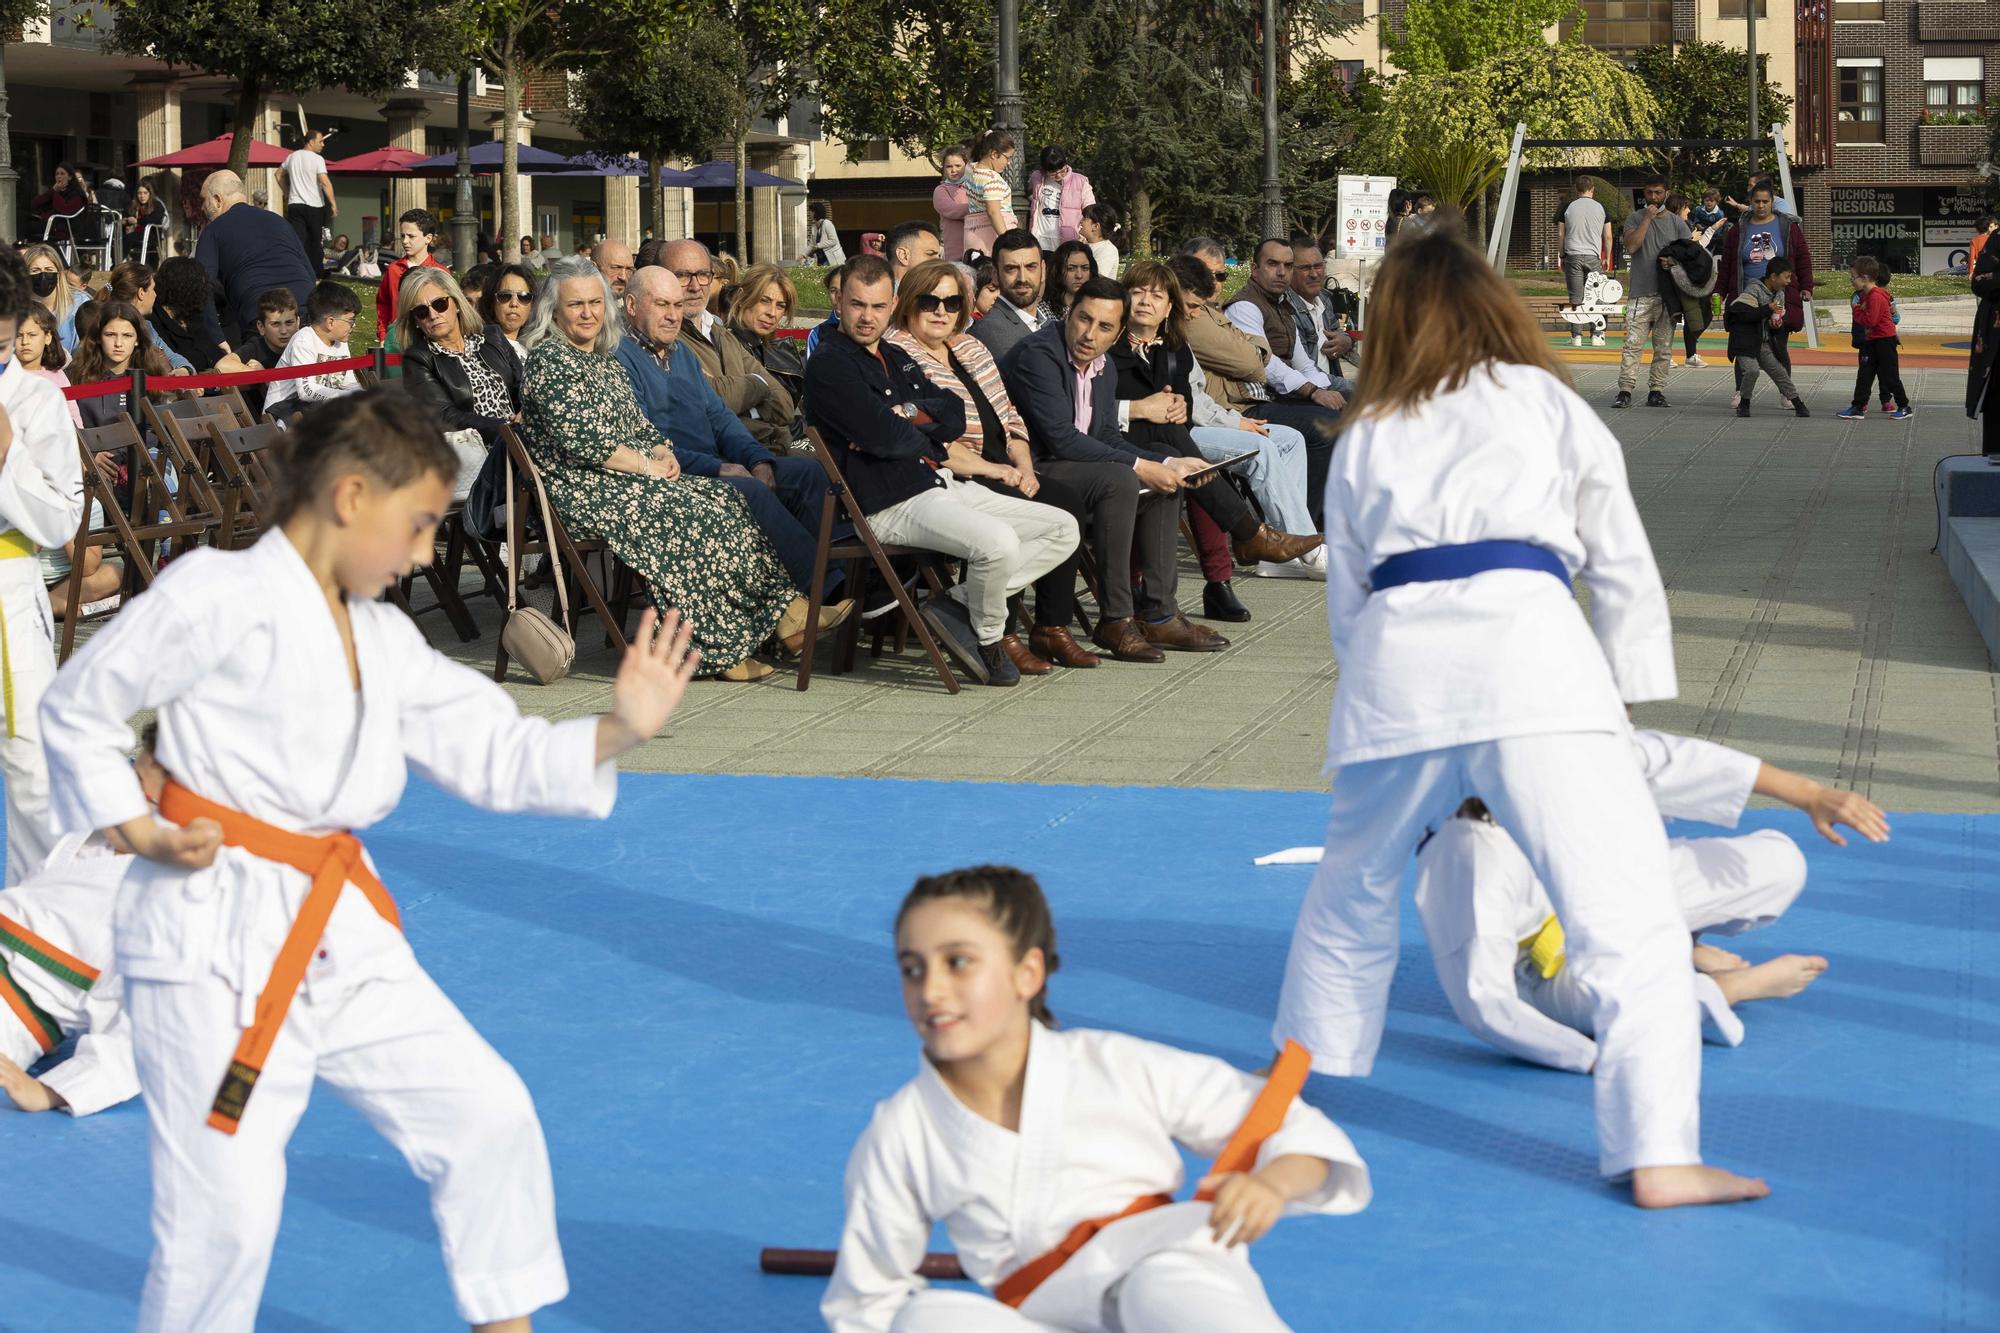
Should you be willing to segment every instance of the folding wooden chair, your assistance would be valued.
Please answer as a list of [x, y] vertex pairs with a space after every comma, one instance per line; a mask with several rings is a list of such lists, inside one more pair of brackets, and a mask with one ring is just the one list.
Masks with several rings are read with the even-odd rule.
[[[84, 516], [72, 569], [80, 568], [84, 545], [116, 548], [126, 567], [125, 591], [129, 595], [150, 586], [156, 576], [156, 555], [161, 541], [197, 538], [211, 528], [208, 520], [189, 520], [131, 417], [121, 416], [110, 424], [79, 431], [84, 483]], [[122, 502], [114, 484], [99, 465], [99, 459], [125, 465], [129, 494]], [[66, 619], [60, 653], [65, 659], [73, 648], [77, 618]], [[99, 530], [88, 523], [93, 500], [100, 506], [107, 523]]]
[[[816, 429], [809, 428], [806, 435], [829, 483], [820, 518], [814, 567], [810, 586], [807, 637], [801, 649], [797, 689], [803, 692], [809, 688], [826, 572], [831, 562], [838, 560], [846, 565], [849, 588], [859, 590], [861, 562], [869, 559], [894, 595], [903, 624], [917, 636], [949, 693], [959, 693], [958, 684], [944, 656], [890, 562], [896, 556], [912, 556], [922, 561], [921, 570], [934, 597], [945, 594], [933, 564], [938, 554], [918, 548], [881, 544], [845, 483], [836, 461]], [[835, 674], [851, 670], [859, 628], [858, 614], [840, 628], [835, 664]], [[837, 514], [844, 513], [856, 536], [850, 540], [834, 541]]]
[[220, 527], [223, 507], [217, 484], [219, 478], [214, 455], [213, 432], [238, 424], [232, 412], [215, 400], [175, 398], [157, 404], [148, 397], [141, 400], [141, 417], [146, 430], [161, 443], [171, 464], [183, 517]]
[[[622, 655], [629, 642], [623, 629], [631, 585], [636, 576], [616, 561], [607, 543], [601, 540], [573, 540], [552, 505], [545, 521], [547, 529], [538, 540], [528, 536], [528, 516], [541, 513], [537, 497], [539, 471], [512, 426], [502, 425], [500, 433], [514, 472], [508, 515], [507, 561], [511, 562], [518, 584], [520, 569], [528, 556], [542, 555], [561, 560], [580, 596], [570, 600], [568, 629], [574, 637], [577, 622], [586, 608], [599, 616], [610, 646]], [[609, 563], [618, 597], [607, 601], [587, 562], [590, 555], [600, 555]], [[496, 648], [495, 680], [504, 682], [509, 659], [503, 638]], [[552, 594], [551, 618], [562, 618], [564, 611]]]
[[181, 390], [176, 392], [180, 402], [208, 403], [207, 411], [212, 415], [221, 409], [234, 418], [237, 426], [250, 426], [256, 423], [257, 418], [251, 411], [239, 388], [233, 385], [209, 392], [205, 397], [201, 390]]
[[284, 439], [284, 431], [272, 422], [266, 421], [254, 425], [220, 428], [213, 433], [212, 442], [222, 509], [215, 543], [227, 550], [252, 544], [269, 524], [278, 481], [273, 451]]

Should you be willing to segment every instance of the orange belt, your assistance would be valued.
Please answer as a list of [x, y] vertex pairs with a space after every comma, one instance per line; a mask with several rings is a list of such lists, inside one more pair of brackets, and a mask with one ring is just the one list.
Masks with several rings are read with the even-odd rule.
[[313, 836], [285, 830], [199, 797], [170, 779], [161, 794], [159, 811], [169, 821], [183, 826], [198, 818], [212, 819], [222, 827], [224, 845], [240, 848], [260, 858], [287, 865], [311, 877], [311, 886], [273, 962], [270, 975], [257, 1001], [252, 1025], [243, 1032], [207, 1120], [210, 1126], [232, 1136], [342, 890], [348, 882], [358, 886], [382, 918], [401, 929], [398, 909], [384, 886], [366, 864], [360, 841], [349, 832]]
[[[1310, 1054], [1296, 1042], [1288, 1040], [1253, 1105], [1214, 1163], [1210, 1175], [1240, 1172], [1251, 1169], [1265, 1141], [1278, 1129], [1310, 1073]], [[1056, 1247], [1019, 1267], [995, 1288], [996, 1299], [1016, 1309], [1102, 1229], [1125, 1218], [1175, 1202], [1168, 1194], [1152, 1194], [1138, 1198], [1116, 1215], [1087, 1220], [1076, 1225]], [[1213, 1189], [1197, 1192], [1195, 1201], [1205, 1201], [1213, 1196]]]

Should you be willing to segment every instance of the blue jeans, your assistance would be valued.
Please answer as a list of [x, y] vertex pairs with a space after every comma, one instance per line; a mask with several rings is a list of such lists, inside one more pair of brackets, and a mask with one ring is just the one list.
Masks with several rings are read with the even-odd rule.
[[1307, 454], [1304, 436], [1287, 425], [1266, 423], [1269, 434], [1218, 426], [1193, 427], [1190, 433], [1204, 457], [1214, 461], [1256, 448], [1258, 454], [1241, 466], [1270, 526], [1284, 533], [1310, 534], [1318, 530], [1311, 517], [1307, 496]]
[[[770, 541], [778, 557], [802, 594], [809, 594], [822, 504], [828, 485], [824, 471], [815, 459], [796, 456], [770, 458], [777, 485], [769, 487], [755, 477], [720, 477], [734, 487], [743, 498], [753, 520]], [[844, 578], [837, 567], [829, 567], [823, 596], [833, 597]]]

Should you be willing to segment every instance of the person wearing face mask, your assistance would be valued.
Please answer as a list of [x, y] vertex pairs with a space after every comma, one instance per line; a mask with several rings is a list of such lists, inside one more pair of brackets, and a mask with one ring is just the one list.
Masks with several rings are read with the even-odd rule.
[[933, 204], [937, 215], [943, 255], [956, 261], [965, 255], [965, 227], [970, 204], [968, 183], [966, 177], [968, 164], [967, 149], [962, 145], [953, 145], [941, 154], [942, 178], [933, 190]]
[[39, 242], [22, 248], [20, 254], [26, 266], [28, 287], [34, 299], [56, 318], [60, 338], [66, 350], [74, 351], [77, 345], [76, 318], [78, 311], [88, 300], [88, 296], [71, 280], [68, 266], [54, 247]]

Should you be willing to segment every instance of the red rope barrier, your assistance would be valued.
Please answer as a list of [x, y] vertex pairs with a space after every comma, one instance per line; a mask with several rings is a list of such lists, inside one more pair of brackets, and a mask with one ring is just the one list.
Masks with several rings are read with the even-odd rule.
[[[153, 391], [162, 392], [218, 388], [267, 383], [372, 367], [376, 364], [372, 355], [354, 357], [290, 367], [230, 373], [187, 376], [148, 376]], [[131, 376], [69, 386], [62, 391], [67, 400], [78, 400], [131, 392]], [[392, 353], [385, 358], [387, 365], [401, 364], [401, 355]]]

